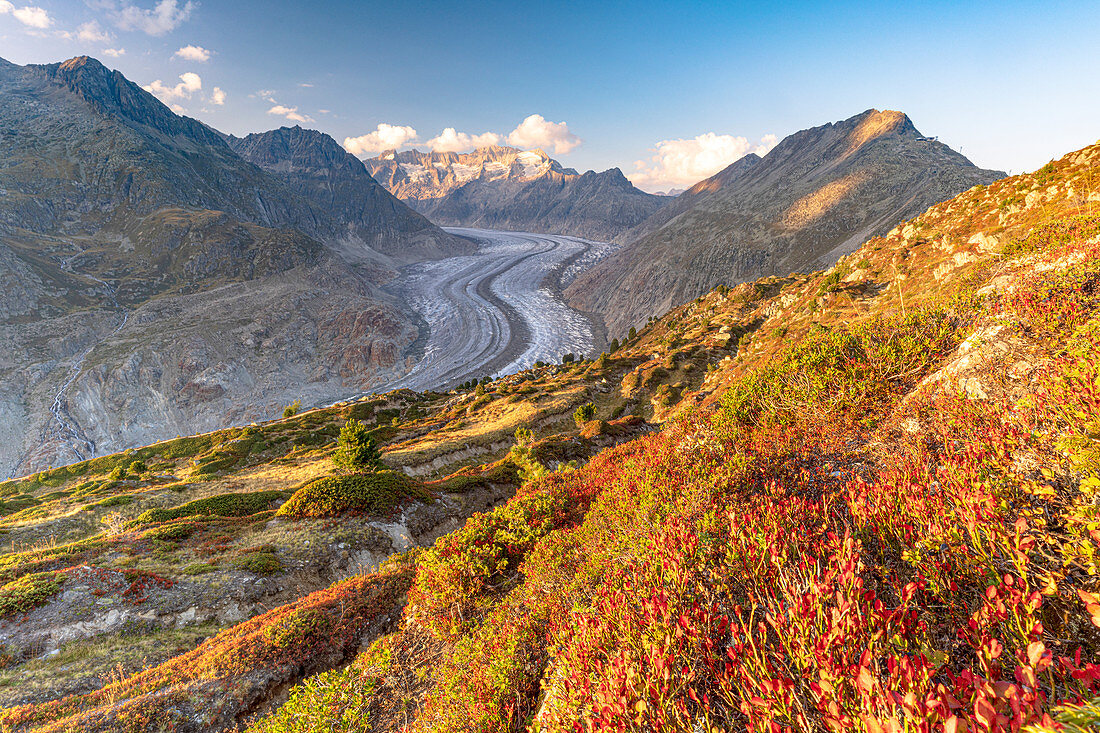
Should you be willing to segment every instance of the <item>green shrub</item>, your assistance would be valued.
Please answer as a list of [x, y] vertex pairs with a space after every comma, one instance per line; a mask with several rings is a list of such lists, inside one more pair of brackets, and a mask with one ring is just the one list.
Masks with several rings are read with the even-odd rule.
[[195, 523], [176, 523], [151, 529], [147, 531], [143, 534], [143, 538], [159, 541], [166, 542], [186, 539], [195, 533], [198, 527]]
[[539, 462], [533, 454], [532, 445], [528, 442], [517, 442], [510, 450], [509, 456], [517, 471], [518, 477], [522, 483], [526, 483], [536, 480], [544, 476], [549, 472], [547, 468]]
[[336, 466], [342, 469], [352, 471], [375, 470], [381, 467], [381, 455], [370, 432], [359, 420], [349, 419], [341, 430], [333, 456], [333, 461]]
[[287, 702], [268, 717], [257, 722], [251, 733], [353, 733], [372, 730], [372, 718], [370, 708], [373, 694], [381, 683], [378, 678], [364, 674], [353, 665], [345, 668], [326, 671], [306, 678], [302, 683], [292, 688]]
[[253, 552], [244, 554], [234, 559], [233, 564], [238, 569], [261, 575], [273, 574], [283, 570], [283, 565], [274, 553], [269, 551]]
[[958, 332], [954, 323], [941, 311], [923, 311], [905, 316], [888, 319], [874, 319], [849, 328], [810, 330], [802, 340], [782, 352], [773, 362], [750, 373], [736, 383], [722, 399], [723, 414], [741, 424], [753, 424], [761, 421], [786, 423], [802, 417], [812, 417], [854, 409], [865, 410], [930, 367], [958, 342]]
[[298, 414], [301, 409], [301, 403], [300, 399], [296, 399], [296, 400], [284, 407], [282, 414], [283, 418], [289, 418]]
[[478, 467], [468, 467], [433, 485], [434, 490], [440, 493], [465, 493], [476, 487], [488, 488], [493, 484], [517, 484], [521, 481], [518, 471], [518, 466], [512, 461], [500, 461], [487, 470], [482, 470]]
[[392, 471], [378, 471], [369, 473], [327, 477], [312, 481], [300, 487], [277, 512], [277, 516], [300, 517], [319, 517], [336, 515], [347, 512], [362, 512], [373, 514], [384, 512], [407, 498], [426, 500], [430, 497], [419, 483], [401, 473]]
[[43, 572], [27, 574], [0, 587], [0, 618], [17, 613], [25, 613], [44, 604], [55, 594], [60, 590], [61, 573], [56, 572]]
[[[1080, 705], [1066, 704], [1056, 708], [1055, 721], [1061, 726], [1057, 729], [1065, 733], [1085, 733], [1100, 730], [1100, 696]], [[1031, 725], [1024, 730], [1028, 733], [1047, 733], [1055, 729], [1038, 725]]]
[[107, 478], [112, 481], [117, 481], [126, 478], [126, 469], [121, 466], [117, 466], [110, 471]]
[[256, 492], [223, 494], [193, 501], [171, 509], [151, 509], [138, 516], [133, 522], [134, 525], [139, 525], [172, 520], [190, 516], [210, 516], [233, 517], [248, 516], [266, 510], [272, 502], [279, 500], [284, 496], [283, 492], [273, 490]]
[[147, 466], [142, 460], [135, 460], [128, 466], [128, 473], [135, 476], [143, 474], [147, 472]]
[[533, 431], [525, 427], [521, 426], [516, 429], [514, 435], [516, 444], [522, 446], [532, 443], [534, 439]]
[[206, 562], [196, 562], [188, 565], [181, 569], [180, 572], [185, 575], [200, 575], [215, 571], [217, 567], [216, 565]]
[[263, 637], [278, 648], [285, 648], [297, 646], [309, 640], [322, 637], [332, 626], [331, 620], [325, 612], [319, 609], [306, 608], [295, 612], [265, 627], [262, 632]]
[[1046, 185], [1053, 176], [1056, 170], [1053, 161], [1050, 161], [1036, 171], [1034, 175], [1036, 183], [1040, 185]]
[[476, 399], [467, 406], [467, 414], [471, 414], [480, 408], [491, 402], [493, 398], [491, 395], [485, 394]]
[[17, 513], [31, 507], [38, 506], [41, 502], [34, 497], [29, 495], [18, 495], [8, 500], [0, 500], [0, 516], [5, 516]]
[[578, 407], [574, 413], [574, 420], [577, 426], [580, 427], [595, 418], [596, 411], [595, 406], [591, 401]]

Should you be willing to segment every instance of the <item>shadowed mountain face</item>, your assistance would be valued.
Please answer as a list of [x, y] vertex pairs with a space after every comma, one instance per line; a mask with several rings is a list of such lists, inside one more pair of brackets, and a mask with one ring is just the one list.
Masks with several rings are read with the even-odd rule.
[[468, 243], [443, 232], [384, 191], [326, 135], [290, 130], [284, 145], [261, 155], [263, 135], [250, 146], [261, 167], [235, 153], [220, 134], [192, 119], [176, 115], [154, 97], [91, 58], [81, 57], [58, 64], [22, 67], [0, 60], [0, 331], [0, 474], [27, 471], [158, 439], [266, 417], [297, 397], [307, 402], [333, 401], [406, 371], [405, 349], [418, 335], [404, 307], [377, 287], [399, 263], [468, 250]]
[[611, 335], [618, 335], [675, 305], [692, 299], [721, 283], [732, 285], [768, 275], [817, 269], [831, 264], [871, 236], [879, 235], [930, 206], [978, 184], [986, 184], [1005, 175], [1001, 172], [980, 169], [945, 145], [921, 136], [907, 116], [899, 112], [870, 110], [852, 118], [792, 134], [761, 159], [746, 157], [686, 192], [635, 229], [619, 237], [627, 246], [576, 279], [567, 292], [571, 305], [603, 318]]
[[439, 225], [476, 227], [574, 235], [597, 240], [608, 240], [637, 225], [671, 200], [639, 191], [616, 169], [581, 174], [563, 167], [540, 150], [531, 151], [495, 146], [461, 154], [451, 153], [389, 152], [365, 162], [370, 170], [388, 189]]
[[324, 133], [295, 126], [249, 135], [243, 138], [228, 136], [228, 143], [241, 157], [280, 179], [292, 190], [326, 212], [338, 226], [335, 236], [361, 241], [373, 249], [402, 261], [432, 258], [471, 251], [468, 241], [444, 233], [425, 218], [398, 200], [373, 179], [361, 161], [348, 153], [333, 139]]

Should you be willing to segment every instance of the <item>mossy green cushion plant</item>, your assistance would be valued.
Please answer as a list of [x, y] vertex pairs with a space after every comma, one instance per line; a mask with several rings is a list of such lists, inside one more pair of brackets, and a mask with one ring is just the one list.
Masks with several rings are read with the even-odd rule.
[[196, 500], [171, 509], [151, 509], [138, 516], [131, 524], [138, 525], [168, 521], [184, 517], [201, 515], [206, 516], [236, 517], [249, 516], [265, 510], [274, 502], [282, 499], [286, 495], [279, 490], [245, 493], [233, 493], [214, 496]]
[[371, 473], [326, 477], [312, 481], [300, 487], [277, 512], [278, 516], [299, 518], [331, 516], [349, 512], [379, 514], [393, 507], [406, 498], [426, 500], [430, 497], [420, 483], [400, 473], [392, 471], [379, 471]]
[[183, 540], [191, 536], [197, 529], [198, 525], [188, 522], [170, 524], [154, 528], [147, 531], [143, 534], [143, 538], [165, 542]]
[[270, 551], [262, 551], [258, 552], [250, 552], [242, 555], [235, 559], [233, 564], [238, 569], [261, 575], [268, 575], [282, 571], [283, 565], [276, 555]]
[[60, 572], [39, 572], [25, 575], [0, 587], [0, 618], [17, 613], [25, 613], [44, 604], [55, 594], [60, 590], [60, 581], [64, 578]]

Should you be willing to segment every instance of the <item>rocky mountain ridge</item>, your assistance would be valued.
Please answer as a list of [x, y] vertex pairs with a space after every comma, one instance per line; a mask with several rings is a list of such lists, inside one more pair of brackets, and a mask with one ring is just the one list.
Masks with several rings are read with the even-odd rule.
[[363, 162], [348, 153], [331, 137], [321, 132], [294, 126], [248, 135], [243, 138], [227, 136], [228, 145], [244, 159], [282, 180], [295, 192], [318, 205], [347, 230], [333, 233], [336, 239], [363, 242], [373, 250], [389, 256], [400, 262], [465, 253], [473, 250], [467, 241], [442, 232], [424, 217], [401, 203], [371, 176]]
[[635, 189], [618, 169], [580, 174], [564, 167], [540, 150], [524, 151], [510, 147], [490, 146], [469, 153], [390, 151], [364, 162], [373, 175], [392, 192], [440, 226], [461, 226], [572, 235], [604, 242], [641, 223], [670, 200]]
[[618, 240], [626, 245], [573, 283], [567, 294], [572, 305], [605, 320], [610, 335], [618, 335], [677, 304], [692, 299], [719, 283], [731, 285], [767, 275], [812, 270], [832, 263], [871, 236], [884, 233], [901, 220], [974, 185], [985, 184], [1004, 176], [1003, 172], [982, 170], [942, 143], [924, 137], [902, 112], [869, 110], [852, 118], [793, 133], [760, 160], [746, 156], [711, 178], [701, 182]]
[[235, 153], [219, 133], [192, 119], [176, 115], [153, 96], [93, 59], [82, 56], [59, 64], [19, 66], [0, 60], [0, 269], [5, 286], [0, 301], [0, 474], [20, 473], [132, 445], [265, 417], [292, 400], [332, 401], [407, 370], [404, 351], [420, 335], [409, 310], [380, 287], [396, 265], [413, 260], [469, 251], [468, 243], [443, 232], [384, 191], [321, 137], [303, 135], [293, 153], [317, 165], [295, 179], [267, 172]]
[[577, 175], [576, 171], [564, 168], [541, 150], [524, 151], [513, 147], [495, 145], [479, 148], [466, 153], [410, 150], [406, 151], [385, 151], [378, 156], [363, 161], [371, 174], [394, 195], [406, 201], [417, 201], [440, 198], [471, 181], [530, 180], [549, 173]]

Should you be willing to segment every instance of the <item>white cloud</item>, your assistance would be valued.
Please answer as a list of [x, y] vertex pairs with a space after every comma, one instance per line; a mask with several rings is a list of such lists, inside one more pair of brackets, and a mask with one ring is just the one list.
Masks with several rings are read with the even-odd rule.
[[200, 76], [193, 72], [186, 72], [178, 77], [182, 81], [171, 88], [158, 79], [143, 88], [171, 107], [175, 111], [180, 112], [183, 108], [178, 104], [179, 100], [190, 99], [193, 94], [202, 90], [202, 82]]
[[10, 14], [17, 20], [23, 24], [32, 28], [39, 29], [47, 29], [53, 22], [46, 10], [40, 7], [34, 6], [24, 6], [20, 8], [16, 8], [12, 3], [7, 0], [0, 0], [0, 15]]
[[359, 136], [345, 138], [343, 145], [346, 150], [354, 155], [365, 157], [380, 153], [385, 150], [398, 149], [415, 141], [417, 137], [417, 131], [409, 126], [391, 125], [386, 123], [382, 123], [377, 126], [375, 131]]
[[658, 190], [672, 186], [681, 187], [690, 186], [715, 174], [737, 160], [750, 153], [764, 155], [774, 147], [778, 141], [777, 136], [771, 134], [763, 136], [756, 144], [744, 137], [708, 132], [691, 139], [676, 139], [659, 141], [651, 151], [653, 155], [647, 160], [635, 161], [635, 172], [627, 177], [636, 185], [647, 190]]
[[94, 43], [104, 43], [112, 41], [112, 37], [109, 33], [102, 29], [98, 23], [94, 20], [80, 25], [77, 31], [77, 37], [81, 40]]
[[226, 98], [226, 93], [220, 87], [214, 86], [211, 96], [211, 102], [215, 105], [219, 106], [224, 105]]
[[549, 153], [560, 154], [567, 154], [581, 144], [581, 139], [574, 134], [570, 132], [565, 122], [552, 123], [548, 121], [540, 115], [535, 114], [529, 116], [507, 136], [508, 143], [519, 148], [531, 149], [539, 148]]
[[495, 133], [487, 132], [477, 135], [470, 135], [466, 133], [457, 132], [455, 128], [448, 127], [435, 137], [428, 140], [425, 144], [432, 150], [438, 152], [459, 152], [492, 145], [500, 144], [501, 137]]
[[125, 49], [119, 48], [106, 48], [101, 52], [105, 55], [110, 57], [117, 58], [126, 54]]
[[188, 45], [178, 49], [173, 55], [173, 58], [180, 58], [188, 61], [199, 62], [206, 62], [211, 58], [212, 52], [205, 48], [193, 45]]
[[310, 116], [299, 113], [297, 106], [293, 107], [288, 107], [280, 104], [276, 104], [267, 111], [267, 114], [285, 117], [287, 120], [305, 123], [314, 121]]
[[[482, 147], [500, 144], [505, 141], [514, 146], [527, 149], [540, 148], [554, 154], [568, 153], [581, 144], [581, 140], [569, 130], [565, 122], [554, 123], [547, 121], [540, 115], [530, 115], [507, 136], [493, 132], [474, 134], [459, 131], [453, 127], [444, 128], [438, 135], [427, 140], [424, 145], [435, 152], [462, 152]], [[383, 123], [378, 125], [375, 131], [360, 136], [344, 138], [344, 146], [350, 153], [362, 157], [368, 157], [388, 150], [405, 148], [417, 142], [417, 131], [411, 127]]]
[[151, 9], [142, 8], [127, 2], [120, 3], [115, 0], [104, 0], [97, 5], [106, 10], [111, 21], [121, 30], [138, 30], [153, 36], [161, 36], [173, 30], [188, 19], [195, 7], [194, 3], [189, 0], [180, 6], [178, 0], [161, 0]]

